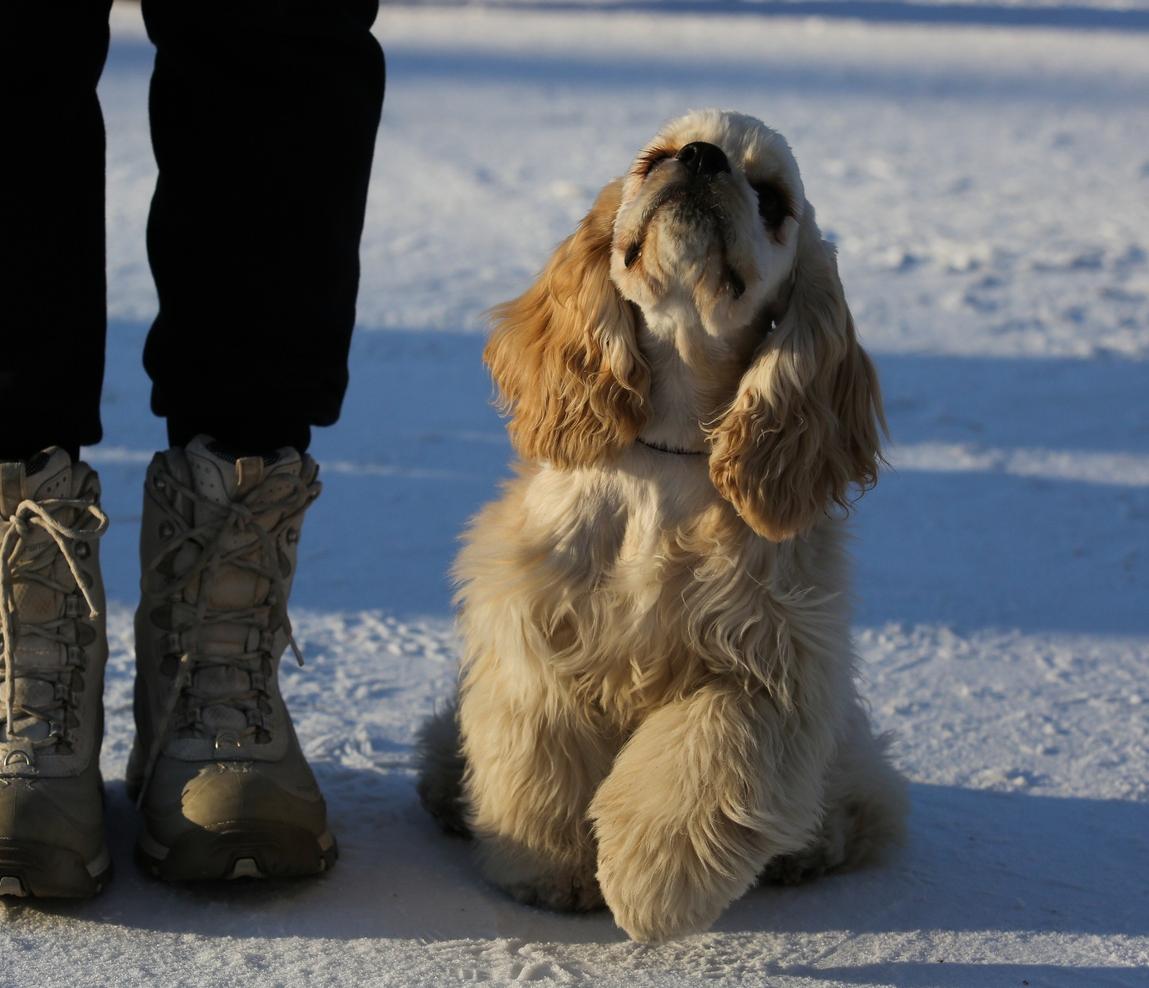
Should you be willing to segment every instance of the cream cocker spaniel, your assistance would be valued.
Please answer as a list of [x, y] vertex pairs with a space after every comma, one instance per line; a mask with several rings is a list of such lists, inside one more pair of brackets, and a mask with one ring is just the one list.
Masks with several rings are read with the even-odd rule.
[[864, 489], [876, 481], [884, 423], [875, 369], [857, 341], [831, 247], [822, 239], [793, 155], [783, 137], [749, 116], [708, 109], [668, 123], [622, 179], [611, 183], [525, 294], [495, 309], [495, 328], [485, 351], [521, 462], [501, 497], [474, 518], [456, 565], [463, 653], [459, 699], [424, 727], [421, 739], [423, 801], [447, 826], [474, 834], [485, 876], [522, 901], [560, 909], [610, 908], [617, 923], [636, 940], [655, 941], [703, 929], [762, 876], [789, 880], [864, 861], [901, 832], [906, 797], [856, 691], [842, 519], [854, 484]]

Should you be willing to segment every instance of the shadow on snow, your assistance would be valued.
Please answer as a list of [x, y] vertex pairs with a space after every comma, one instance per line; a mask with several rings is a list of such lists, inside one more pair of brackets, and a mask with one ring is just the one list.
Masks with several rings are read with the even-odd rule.
[[[331, 610], [381, 609], [401, 616], [442, 615], [450, 612], [449, 568], [465, 523], [509, 474], [511, 453], [481, 360], [482, 339], [475, 334], [389, 331], [359, 333], [352, 351], [352, 384], [339, 427], [317, 431], [314, 447], [327, 488], [309, 516], [293, 602], [300, 608]], [[863, 624], [903, 623], [1120, 634], [1149, 632], [1149, 612], [1142, 606], [1149, 549], [1149, 487], [1011, 474], [991, 468], [968, 472], [891, 470], [856, 507], [857, 619]], [[1143, 396], [1145, 365], [1137, 362], [938, 357], [894, 354], [878, 356], [894, 438], [904, 444], [936, 442], [1006, 450], [1031, 446], [1076, 452], [1149, 454], [1149, 414]], [[107, 446], [93, 451], [113, 522], [102, 553], [110, 597], [132, 605], [138, 580], [136, 549], [140, 487], [149, 452], [164, 443], [160, 423], [146, 415], [147, 383], [134, 355], [112, 353], [105, 409]], [[113, 349], [135, 349], [143, 330], [119, 326], [112, 333]]]
[[[709, 16], [724, 15], [771, 18], [806, 17], [865, 21], [869, 23], [1031, 28], [1057, 28], [1081, 30], [1149, 31], [1149, 10], [1121, 9], [1059, 3], [1024, 6], [1015, 4], [915, 2], [911, 0], [595, 0], [591, 3], [574, 0], [516, 0], [509, 4], [490, 4], [504, 9], [542, 11], [680, 14]], [[470, 0], [395, 0], [394, 6], [427, 7], [473, 6]]]
[[[1149, 875], [1145, 873], [1144, 835], [1149, 832], [1149, 804], [1077, 798], [1055, 798], [915, 784], [911, 787], [912, 811], [909, 843], [883, 864], [792, 888], [765, 887], [752, 890], [728, 909], [714, 929], [729, 938], [766, 934], [784, 939], [787, 935], [842, 931], [844, 937], [937, 931], [1142, 936], [1149, 932]], [[101, 897], [82, 903], [16, 907], [124, 927], [176, 933], [185, 931], [192, 906], [198, 937], [296, 937], [345, 940], [368, 938], [473, 939], [512, 937], [551, 943], [615, 943], [624, 939], [605, 912], [574, 916], [546, 912], [517, 904], [479, 879], [468, 842], [443, 836], [418, 806], [410, 776], [403, 771], [373, 772], [319, 762], [315, 766], [331, 806], [332, 824], [341, 842], [341, 860], [328, 876], [290, 883], [241, 883], [172, 887], [149, 878], [130, 862], [137, 821], [120, 782], [109, 785], [109, 822], [118, 876]], [[943, 967], [914, 962], [904, 966], [908, 984], [980, 984], [1000, 966], [1021, 977], [1029, 970], [1081, 975], [1080, 969], [999, 965]], [[870, 968], [804, 968], [777, 962], [771, 971], [865, 982]], [[884, 967], [886, 979], [903, 964]]]

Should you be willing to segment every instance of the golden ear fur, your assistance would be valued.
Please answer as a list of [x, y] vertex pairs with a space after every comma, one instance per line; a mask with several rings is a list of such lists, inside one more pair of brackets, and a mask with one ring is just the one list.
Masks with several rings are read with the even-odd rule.
[[881, 456], [880, 439], [886, 428], [878, 381], [872, 362], [858, 342], [837, 270], [834, 249], [822, 239], [809, 202], [801, 220], [793, 286], [786, 312], [765, 341], [741, 381], [737, 396], [712, 433], [711, 477], [719, 492], [732, 502], [748, 526], [775, 542], [806, 532], [833, 503], [848, 509], [851, 483], [868, 490], [876, 482]]
[[608, 184], [576, 231], [559, 246], [538, 279], [522, 296], [493, 309], [494, 330], [483, 355], [500, 392], [500, 408], [512, 417], [507, 431], [516, 450], [523, 459], [548, 461], [560, 467], [586, 466], [633, 442], [644, 423], [648, 370], [637, 348], [634, 311], [610, 281], [610, 245], [621, 193], [621, 180]]

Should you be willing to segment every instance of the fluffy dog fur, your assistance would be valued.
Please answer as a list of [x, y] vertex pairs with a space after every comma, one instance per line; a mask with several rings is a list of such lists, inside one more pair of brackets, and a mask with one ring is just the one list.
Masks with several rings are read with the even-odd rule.
[[[525, 295], [498, 308], [485, 355], [510, 418], [509, 433], [522, 462], [501, 497], [474, 518], [456, 565], [463, 650], [459, 698], [423, 730], [421, 794], [427, 807], [449, 828], [474, 833], [484, 874], [520, 900], [566, 910], [609, 905], [618, 924], [636, 940], [655, 941], [703, 929], [761, 876], [790, 880], [864, 861], [902, 831], [904, 791], [857, 694], [850, 636], [842, 517], [853, 487], [876, 481], [884, 422], [875, 370], [856, 339], [831, 247], [822, 240], [793, 156], [783, 138], [750, 116], [707, 110], [670, 122], [621, 179], [611, 183]], [[706, 142], [724, 151], [730, 170], [696, 176], [678, 155], [690, 142]]]

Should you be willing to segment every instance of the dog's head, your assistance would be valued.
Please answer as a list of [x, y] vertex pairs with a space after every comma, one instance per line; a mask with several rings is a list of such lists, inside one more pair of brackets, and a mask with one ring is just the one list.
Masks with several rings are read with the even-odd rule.
[[644, 424], [650, 373], [636, 340], [639, 323], [672, 298], [691, 303], [706, 333], [717, 338], [750, 337], [756, 344], [727, 407], [709, 426], [711, 476], [716, 487], [755, 531], [777, 542], [808, 530], [832, 503], [848, 506], [850, 485], [869, 487], [876, 481], [884, 422], [874, 367], [857, 342], [831, 246], [822, 240], [793, 155], [783, 138], [754, 118], [712, 110], [689, 114], [670, 123], [638, 156], [626, 176], [606, 186], [588, 215], [524, 295], [495, 309], [495, 330], [484, 353], [511, 418], [510, 435], [519, 455], [565, 467], [586, 466], [617, 454], [636, 440]]
[[689, 296], [708, 334], [719, 337], [731, 334], [760, 319], [771, 302], [783, 303], [795, 264], [805, 197], [797, 165], [784, 139], [752, 117], [709, 110], [673, 120], [638, 156], [623, 181], [612, 246], [611, 274], [621, 293], [648, 312], [675, 295]]

